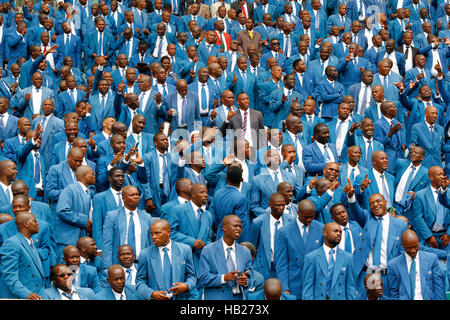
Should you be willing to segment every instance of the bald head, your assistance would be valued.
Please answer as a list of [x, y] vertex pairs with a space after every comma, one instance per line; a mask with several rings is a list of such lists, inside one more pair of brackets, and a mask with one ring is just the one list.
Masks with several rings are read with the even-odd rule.
[[264, 285], [264, 295], [266, 300], [281, 300], [282, 288], [281, 282], [279, 279], [275, 278], [271, 278], [267, 279]]

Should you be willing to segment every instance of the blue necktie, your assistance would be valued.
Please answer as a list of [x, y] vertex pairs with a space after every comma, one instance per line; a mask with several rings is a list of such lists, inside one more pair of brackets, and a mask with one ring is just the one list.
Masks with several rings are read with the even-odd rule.
[[367, 102], [367, 97], [369, 85], [368, 87], [367, 84], [364, 90], [361, 106], [360, 114], [363, 116], [365, 115], [366, 108]]
[[413, 258], [411, 263], [409, 275], [411, 292], [411, 300], [414, 300], [416, 285], [415, 287], [416, 279], [416, 260], [417, 259]]
[[385, 92], [388, 88], [387, 87], [388, 80], [388, 76], [384, 76], [383, 85]]
[[66, 154], [66, 158], [67, 157], [69, 152], [72, 147], [72, 143], [69, 143]]
[[334, 255], [333, 257], [335, 250], [333, 249], [332, 248], [329, 252], [328, 270], [327, 279], [327, 293], [329, 293], [331, 289], [332, 282], [332, 278], [335, 264]]
[[65, 293], [67, 292], [62, 292], [62, 295], [70, 300], [71, 300], [73, 299], [72, 294], [73, 296], [73, 292], [69, 294]]
[[412, 165], [411, 170], [407, 178], [407, 179], [403, 193], [402, 198], [409, 190], [410, 192], [409, 188], [413, 179], [413, 178], [416, 168], [417, 167], [413, 166]]
[[372, 167], [372, 156], [373, 152], [372, 139], [367, 141], [368, 145], [366, 159], [366, 168], [371, 169]]
[[34, 164], [34, 180], [37, 185], [40, 181], [41, 177], [41, 173], [40, 158], [39, 153], [36, 152], [34, 155], [35, 159]]
[[325, 143], [324, 148], [324, 154], [325, 162], [327, 163], [331, 161], [330, 157], [329, 156], [328, 149], [327, 151], [328, 147]]
[[123, 207], [123, 204], [121, 196], [121, 192], [117, 192], [118, 200], [118, 208], [119, 208]]
[[163, 42], [163, 38], [164, 37], [160, 36], [160, 42], [159, 42], [157, 55], [158, 61], [161, 57], [162, 49]]
[[168, 93], [166, 89], [166, 85], [164, 84], [162, 85], [163, 91], [163, 96], [166, 96]]
[[208, 104], [206, 90], [204, 82], [202, 85], [201, 92], [201, 100], [202, 98], [201, 109], [204, 110], [208, 110]]
[[186, 124], [187, 119], [186, 121], [187, 105], [186, 97], [185, 95], [182, 99], [182, 124]]
[[165, 290], [169, 290], [172, 286], [172, 267], [168, 253], [168, 249], [169, 250], [166, 246], [165, 248], [163, 248], [164, 253], [163, 264], [164, 281], [165, 285]]
[[202, 214], [203, 210], [200, 208], [198, 208], [197, 213], [197, 219], [199, 231], [200, 231], [201, 225]]
[[218, 92], [222, 92], [221, 89], [220, 85], [217, 79], [215, 80], [214, 81], [216, 86], [218, 90]]
[[134, 220], [133, 218], [134, 212], [130, 211], [130, 216], [128, 230], [128, 239], [127, 244], [132, 248], [136, 255], [137, 255], [135, 241], [135, 229]]
[[[444, 208], [441, 203], [440, 204], [438, 197], [436, 200], [436, 219], [434, 224], [437, 228], [438, 231], [444, 227], [445, 213]], [[435, 192], [439, 197], [439, 190], [435, 190]]]
[[0, 116], [0, 129], [3, 130], [4, 128], [4, 123], [3, 125], [4, 117], [6, 115], [2, 114]]
[[378, 220], [378, 224], [376, 232], [375, 242], [373, 250], [373, 264], [374, 266], [378, 266], [380, 265], [381, 255], [381, 250], [383, 226], [382, 225], [383, 218], [381, 216]]
[[244, 84], [244, 88], [248, 87], [247, 86], [247, 80], [246, 71], [244, 71], [246, 70], [242, 71], [242, 76]]
[[103, 35], [104, 34], [100, 33], [99, 40], [99, 45], [98, 52], [97, 54], [101, 56], [103, 56]]
[[355, 175], [354, 177], [355, 172], [355, 168], [352, 168], [351, 173], [349, 178], [351, 183], [353, 184], [354, 182]]
[[131, 57], [128, 56], [130, 52], [130, 47], [131, 41], [127, 40], [126, 47], [126, 54], [129, 60]]
[[308, 235], [307, 230], [307, 226], [305, 225], [303, 225], [303, 241], [306, 248], [307, 239]]
[[160, 154], [160, 157], [162, 157], [163, 163], [163, 194], [167, 197], [169, 196], [170, 192], [170, 184], [168, 172], [166, 157], [167, 153], [165, 154]]
[[236, 271], [236, 268], [231, 256], [231, 252], [232, 248], [230, 247], [228, 248], [227, 249], [227, 260], [226, 258], [227, 271], [230, 272]]
[[132, 285], [132, 278], [131, 269], [127, 269], [126, 272], [127, 276], [126, 274], [126, 285]]
[[278, 172], [275, 171], [274, 174], [274, 182], [277, 187], [279, 185]]
[[336, 141], [339, 136], [340, 132], [343, 122], [344, 121], [339, 120], [338, 119], [339, 123], [337, 127], [335, 134], [336, 136]]
[[386, 182], [385, 175], [383, 174], [381, 175], [382, 189], [382, 194], [383, 196], [387, 202], [387, 208], [391, 207], [392, 206], [388, 192], [386, 184], [387, 180]]
[[276, 221], [275, 223], [274, 238], [275, 244], [276, 242], [276, 241], [278, 234], [280, 221]]
[[26, 137], [21, 137], [21, 141], [20, 144], [22, 145], [26, 144]]
[[345, 251], [349, 253], [352, 253], [351, 236], [350, 232], [348, 227], [344, 227], [345, 235]]

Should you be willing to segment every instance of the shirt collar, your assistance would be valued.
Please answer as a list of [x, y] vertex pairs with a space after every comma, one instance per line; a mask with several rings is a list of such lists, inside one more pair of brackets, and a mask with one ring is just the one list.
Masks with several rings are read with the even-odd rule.
[[236, 252], [235, 249], [236, 245], [234, 244], [236, 244], [235, 240], [231, 246], [230, 246], [224, 242], [226, 241], [223, 240], [223, 236], [222, 238], [222, 242], [224, 250], [227, 251], [227, 248], [231, 247], [232, 248], [234, 252]]

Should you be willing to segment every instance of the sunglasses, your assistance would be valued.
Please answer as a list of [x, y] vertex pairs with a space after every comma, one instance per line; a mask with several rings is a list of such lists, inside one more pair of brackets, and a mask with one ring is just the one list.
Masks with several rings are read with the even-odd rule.
[[57, 274], [56, 276], [60, 278], [62, 278], [66, 276], [66, 275], [70, 277], [71, 276], [74, 274], [70, 272], [69, 273], [65, 273]]

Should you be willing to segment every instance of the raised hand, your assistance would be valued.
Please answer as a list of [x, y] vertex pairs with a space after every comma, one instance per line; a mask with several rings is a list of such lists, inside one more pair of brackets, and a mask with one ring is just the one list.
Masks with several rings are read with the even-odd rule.
[[[217, 117], [216, 105], [214, 102], [213, 109], [210, 116], [212, 121], [213, 120]], [[218, 101], [216, 100], [214, 99], [214, 101]]]
[[154, 98], [157, 105], [161, 104], [162, 100], [162, 96], [160, 92], [158, 92], [152, 97]]
[[351, 133], [354, 133], [360, 126], [359, 122], [356, 122], [352, 124], [349, 130]]
[[310, 181], [309, 186], [309, 187], [311, 190], [314, 189], [315, 185], [316, 184], [318, 179], [316, 178], [318, 178], [318, 174], [316, 174], [314, 178]]
[[124, 88], [125, 88], [125, 84], [123, 83], [123, 79], [119, 85], [118, 83], [118, 92], [123, 92]]
[[391, 138], [393, 134], [397, 133], [398, 131], [402, 129], [402, 127], [401, 123], [397, 123], [394, 125], [391, 123], [389, 132], [388, 133], [389, 138]]
[[348, 198], [352, 198], [354, 194], [355, 191], [353, 185], [351, 183], [349, 178], [347, 178], [348, 183], [343, 189], [343, 190], [347, 195]]
[[366, 188], [370, 185], [371, 181], [372, 180], [368, 179], [368, 174], [366, 174], [364, 179], [361, 181], [361, 185], [360, 186], [361, 192], [364, 192]]
[[401, 93], [405, 88], [404, 83], [400, 81], [398, 82], [393, 82], [393, 83], [400, 91]]

